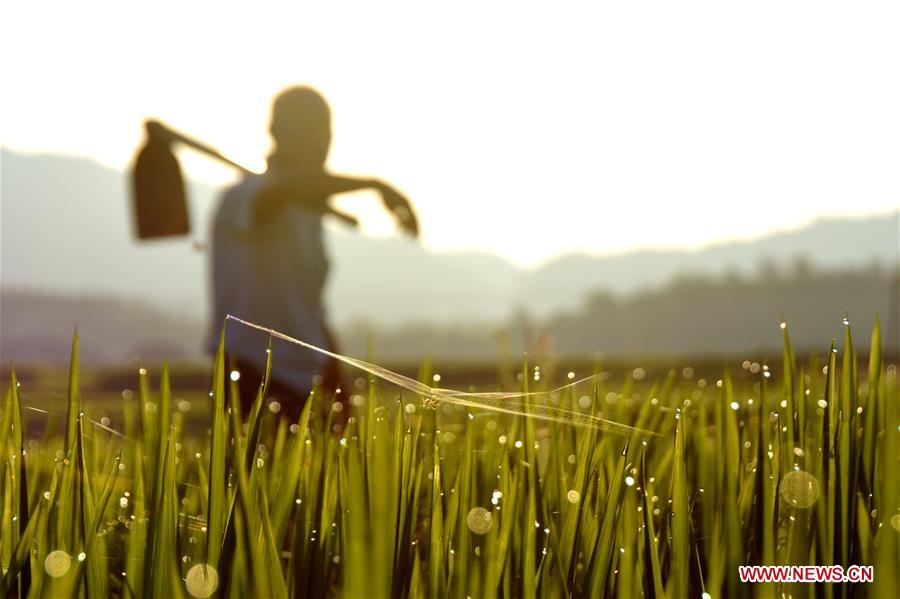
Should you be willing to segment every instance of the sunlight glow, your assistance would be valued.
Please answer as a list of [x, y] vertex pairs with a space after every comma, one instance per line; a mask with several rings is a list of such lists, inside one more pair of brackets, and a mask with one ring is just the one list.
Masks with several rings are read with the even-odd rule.
[[[864, 214], [896, 207], [898, 187], [894, 166], [900, 161], [900, 79], [890, 76], [900, 45], [894, 30], [900, 11], [897, 4], [855, 6], [853, 10], [810, 2], [725, 5], [718, 3], [596, 6], [550, 12], [514, 4], [458, 5], [443, 11], [415, 4], [292, 7], [254, 4], [254, 12], [210, 2], [142, 7], [94, 2], [52, 6], [31, 2], [7, 5], [0, 38], [5, 57], [2, 144], [16, 150], [84, 155], [114, 167], [126, 167], [142, 136], [141, 121], [151, 114], [210, 143], [246, 165], [261, 170], [268, 146], [267, 113], [272, 95], [288, 84], [304, 82], [320, 88], [333, 105], [334, 137], [330, 163], [335, 170], [380, 176], [406, 191], [421, 213], [425, 245], [435, 249], [485, 249], [530, 266], [566, 251], [616, 252], [636, 247], [693, 247], [718, 240], [759, 235], [773, 229], [802, 225], [820, 214]], [[341, 205], [360, 216], [371, 234], [390, 234], [392, 226], [372, 195], [345, 198]], [[202, 158], [185, 156], [184, 169], [195, 179], [224, 182], [234, 175]]]

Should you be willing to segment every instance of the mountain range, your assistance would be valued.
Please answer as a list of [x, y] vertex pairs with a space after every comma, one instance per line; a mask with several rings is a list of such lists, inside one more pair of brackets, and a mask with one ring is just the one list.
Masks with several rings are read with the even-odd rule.
[[[643, 250], [611, 255], [567, 254], [527, 271], [497, 256], [472, 252], [434, 252], [406, 239], [372, 239], [335, 226], [328, 227], [327, 241], [333, 267], [327, 291], [332, 320], [340, 324], [362, 320], [382, 326], [417, 321], [445, 324], [460, 321], [497, 321], [518, 310], [538, 317], [576, 308], [587, 294], [599, 288], [620, 296], [663, 285], [685, 271], [714, 275], [730, 272], [747, 274], [768, 261], [782, 264], [803, 255], [814, 268], [856, 267], [875, 262], [896, 264], [900, 243], [900, 211], [861, 218], [820, 218], [801, 228], [773, 233], [752, 240], [717, 243], [697, 250]], [[126, 174], [83, 158], [57, 155], [29, 155], [3, 149], [0, 159], [0, 264], [3, 289], [125, 298], [179, 313], [180, 317], [204, 320], [209, 302], [204, 239], [217, 189], [208, 185], [191, 183], [188, 190], [196, 221], [192, 237], [139, 243], [133, 239]]]

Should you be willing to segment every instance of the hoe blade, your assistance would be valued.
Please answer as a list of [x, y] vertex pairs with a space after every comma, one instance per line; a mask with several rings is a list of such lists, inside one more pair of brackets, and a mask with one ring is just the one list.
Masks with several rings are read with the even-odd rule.
[[138, 239], [145, 239], [188, 235], [190, 228], [188, 209], [183, 178], [179, 164], [173, 153], [167, 140], [151, 136], [137, 155], [132, 175], [132, 198]]

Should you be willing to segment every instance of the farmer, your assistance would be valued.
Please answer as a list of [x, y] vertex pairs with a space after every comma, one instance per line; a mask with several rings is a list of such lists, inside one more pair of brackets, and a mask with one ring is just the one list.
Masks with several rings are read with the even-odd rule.
[[[325, 349], [335, 351], [335, 341], [327, 325], [322, 296], [329, 264], [323, 244], [322, 216], [332, 195], [369, 188], [379, 193], [386, 209], [393, 215], [403, 230], [415, 238], [419, 229], [409, 201], [390, 186], [377, 180], [329, 174], [325, 166], [331, 140], [330, 108], [322, 96], [310, 87], [291, 87], [275, 97], [269, 130], [275, 144], [265, 174], [249, 175], [225, 192], [214, 219], [212, 239], [212, 287], [214, 302], [210, 347], [214, 352], [226, 313], [253, 321]], [[280, 340], [272, 340], [272, 372], [268, 396], [277, 401], [283, 415], [296, 418], [314, 385], [333, 392], [338, 387], [340, 376], [337, 361], [321, 354]], [[237, 377], [243, 416], [248, 414], [265, 371], [268, 337], [263, 333], [231, 322], [226, 328], [227, 365], [232, 379]]]

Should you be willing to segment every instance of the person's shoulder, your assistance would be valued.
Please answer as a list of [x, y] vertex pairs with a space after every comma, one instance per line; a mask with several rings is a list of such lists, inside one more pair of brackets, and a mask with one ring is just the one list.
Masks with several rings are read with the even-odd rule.
[[230, 228], [243, 229], [249, 226], [249, 216], [250, 206], [262, 181], [263, 176], [254, 173], [250, 173], [245, 175], [237, 182], [225, 188], [221, 192], [215, 220], [217, 225]]
[[264, 175], [253, 173], [247, 173], [238, 181], [222, 189], [221, 196], [223, 200], [232, 200], [247, 196], [252, 196], [256, 191], [262, 182]]

